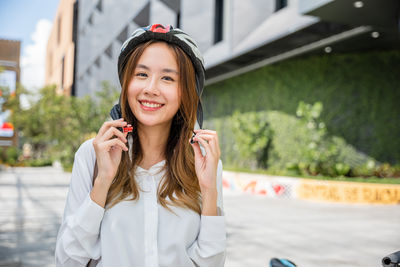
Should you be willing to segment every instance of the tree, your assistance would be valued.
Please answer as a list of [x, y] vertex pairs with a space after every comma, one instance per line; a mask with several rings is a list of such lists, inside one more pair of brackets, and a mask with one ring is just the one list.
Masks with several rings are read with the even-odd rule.
[[70, 169], [74, 158], [74, 154], [82, 142], [95, 134], [107, 118], [109, 111], [118, 98], [119, 92], [107, 82], [103, 82], [102, 90], [96, 94], [96, 99], [89, 96], [79, 98], [57, 94], [55, 86], [48, 86], [41, 88], [38, 94], [38, 99], [35, 103], [31, 102], [31, 106], [27, 110], [22, 109], [19, 100], [20, 95], [29, 93], [21, 86], [19, 86], [14, 97], [10, 95], [7, 91], [3, 95], [4, 102], [3, 107], [12, 110], [12, 115], [10, 120], [21, 133], [23, 141], [32, 144], [33, 158], [48, 158], [60, 160], [63, 165], [66, 169]]

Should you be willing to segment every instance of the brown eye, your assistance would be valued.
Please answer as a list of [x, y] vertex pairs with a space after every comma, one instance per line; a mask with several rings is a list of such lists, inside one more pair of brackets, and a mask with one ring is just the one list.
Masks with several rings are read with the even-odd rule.
[[135, 75], [135, 76], [142, 77], [147, 77], [147, 74], [145, 73], [140, 72], [136, 74]]
[[169, 81], [174, 81], [174, 79], [172, 77], [168, 76], [164, 76], [162, 79]]

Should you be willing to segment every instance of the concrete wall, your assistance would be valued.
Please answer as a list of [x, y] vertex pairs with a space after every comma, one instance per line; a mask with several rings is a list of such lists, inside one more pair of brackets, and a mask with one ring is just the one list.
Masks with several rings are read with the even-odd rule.
[[400, 185], [394, 184], [380, 184], [372, 183], [334, 181], [306, 179], [291, 177], [257, 174], [223, 171], [223, 182], [224, 192], [229, 191], [239, 193], [245, 193], [263, 196], [267, 198], [281, 198], [285, 199], [290, 198], [323, 202], [329, 202], [359, 204], [389, 204], [391, 205], [400, 203]]
[[92, 95], [101, 88], [101, 82], [105, 80], [110, 81], [114, 86], [118, 86], [117, 61], [120, 48], [122, 44], [118, 39], [119, 34], [126, 29], [128, 37], [137, 26], [132, 20], [141, 10], [146, 5], [148, 1], [144, 0], [131, 1], [127, 0], [120, 0], [117, 5], [115, 1], [103, 0], [101, 11], [96, 8], [98, 1], [87, 1], [79, 1], [78, 43], [77, 60], [77, 96]]

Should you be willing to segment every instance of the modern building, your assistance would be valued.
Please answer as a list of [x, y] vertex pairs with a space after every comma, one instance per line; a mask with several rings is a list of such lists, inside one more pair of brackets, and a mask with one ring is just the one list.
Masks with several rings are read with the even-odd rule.
[[[8, 87], [11, 94], [15, 94], [16, 87], [20, 80], [20, 51], [21, 41], [0, 39], [0, 87]], [[1, 111], [1, 98], [2, 92], [0, 89], [0, 146], [17, 146], [17, 133], [14, 129], [12, 124], [9, 120], [10, 111]]]
[[[224, 28], [232, 38], [228, 38], [224, 48], [216, 53], [207, 50], [208, 61], [207, 74], [208, 85], [261, 67], [300, 55], [311, 54], [339, 53], [380, 49], [399, 48], [400, 43], [399, 32], [399, 13], [400, 3], [396, 0], [381, 1], [375, 0], [352, 1], [346, 0], [278, 0], [274, 1], [224, 1], [232, 4], [231, 9], [225, 10], [226, 17], [231, 17], [228, 23], [231, 27]], [[262, 10], [266, 3], [270, 4], [268, 11]], [[226, 56], [221, 60], [217, 55], [223, 55], [225, 50]], [[248, 7], [253, 5], [253, 10]], [[238, 27], [244, 29], [238, 31]], [[259, 19], [256, 14], [260, 14]]]
[[[238, 76], [257, 74], [255, 78], [250, 81], [266, 88], [262, 93], [268, 98], [269, 90], [275, 90], [265, 80], [270, 73], [258, 71], [268, 66], [277, 66], [283, 62], [314, 56], [326, 62], [340, 58], [340, 54], [359, 56], [364, 59], [358, 66], [354, 60], [336, 67], [332, 63], [326, 71], [332, 74], [321, 73], [308, 77], [310, 81], [317, 77], [325, 77], [314, 90], [330, 86], [328, 80], [335, 75], [348, 78], [354, 88], [353, 92], [344, 92], [346, 100], [354, 98], [353, 103], [358, 103], [357, 97], [363, 94], [361, 86], [351, 79], [350, 73], [362, 73], [365, 66], [375, 66], [371, 59], [376, 52], [378, 58], [390, 57], [385, 51], [399, 51], [400, 47], [399, 16], [400, 4], [398, 0], [245, 0], [138, 0], [134, 1], [126, 0], [113, 1], [109, 0], [76, 0], [74, 14], [69, 21], [77, 20], [75, 36], [76, 47], [75, 58], [75, 78], [73, 94], [77, 96], [92, 95], [101, 88], [102, 81], [109, 81], [111, 85], [119, 88], [117, 72], [117, 58], [122, 44], [137, 27], [155, 23], [168, 24], [178, 27], [192, 35], [197, 42], [205, 58], [206, 76], [206, 87], [204, 92], [205, 106], [205, 118], [225, 116], [233, 112], [233, 100], [228, 103], [221, 100], [217, 93], [222, 90], [233, 99], [238, 97], [244, 102], [249, 101], [254, 104], [246, 110], [282, 109], [286, 112], [294, 113], [294, 104], [290, 105], [286, 101], [314, 101], [313, 94], [297, 98], [289, 91], [296, 92], [303, 89], [293, 85], [281, 99], [270, 104], [260, 95], [255, 99], [237, 95]], [[343, 126], [343, 121], [357, 120], [361, 107], [356, 107], [347, 117], [332, 113], [326, 118], [329, 129], [335, 134], [343, 137], [362, 151], [379, 159], [394, 162], [400, 160], [400, 141], [393, 145], [389, 142], [400, 132], [400, 127], [392, 128], [383, 135], [381, 123], [374, 114], [368, 114], [374, 121], [358, 121], [357, 129], [350, 130]], [[384, 98], [373, 99], [381, 107], [386, 107], [388, 111], [377, 109], [378, 113], [390, 113], [396, 105], [392, 103], [398, 98], [395, 92], [397, 85], [393, 79], [395, 62], [382, 61], [382, 75], [365, 83], [372, 88], [380, 88], [383, 84], [387, 88], [382, 90], [381, 95], [392, 94], [389, 98], [390, 104], [380, 103]], [[398, 125], [398, 120], [392, 116], [386, 119], [386, 125]], [[249, 95], [260, 93], [248, 87], [239, 89]], [[293, 74], [282, 69], [280, 74], [274, 74], [276, 78]], [[327, 110], [334, 111], [335, 105], [325, 100]], [[294, 73], [304, 72], [307, 67], [300, 66]], [[385, 140], [385, 145], [374, 143], [374, 139]], [[339, 74], [340, 69], [353, 68], [344, 74]], [[373, 73], [364, 73], [363, 79], [368, 80]], [[287, 81], [279, 81], [281, 86], [288, 86]], [[217, 111], [220, 106], [225, 106], [224, 112]], [[236, 108], [242, 111], [246, 111], [237, 104]], [[61, 57], [55, 60], [60, 65]], [[362, 107], [367, 112], [371, 112], [368, 108]], [[236, 81], [229, 84], [232, 79]]]
[[117, 56], [122, 43], [137, 27], [155, 23], [170, 24], [183, 29], [195, 38], [205, 58], [207, 85], [258, 68], [262, 66], [307, 53], [329, 53], [333, 49], [340, 52], [379, 47], [392, 47], [398, 45], [398, 22], [395, 18], [398, 14], [398, 0], [379, 1], [373, 0], [358, 1], [336, 0], [317, 1], [309, 0], [277, 0], [273, 1], [255, 0], [242, 1], [228, 0], [206, 0], [202, 1], [186, 0], [164, 0], [114, 1], [101, 0], [91, 1], [79, 0], [78, 5], [79, 15], [78, 24], [77, 65], [77, 95], [93, 94], [101, 85], [101, 80], [109, 80], [113, 85], [118, 86], [116, 67]]
[[74, 69], [75, 59], [75, 41], [74, 28], [76, 24], [74, 20], [75, 16], [74, 9], [75, 0], [61, 0], [57, 10], [47, 45], [46, 58], [45, 85], [56, 85], [58, 94], [74, 95], [75, 83]]

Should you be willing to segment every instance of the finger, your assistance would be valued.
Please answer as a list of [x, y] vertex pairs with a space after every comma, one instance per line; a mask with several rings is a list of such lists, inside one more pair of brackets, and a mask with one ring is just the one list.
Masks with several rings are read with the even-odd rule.
[[192, 146], [194, 151], [195, 156], [195, 160], [196, 158], [199, 159], [203, 159], [203, 155], [202, 155], [199, 143], [195, 142], [191, 143]]
[[125, 151], [128, 151], [128, 147], [120, 140], [118, 138], [114, 138], [106, 141], [100, 144], [100, 147], [106, 150], [106, 151], [110, 151], [113, 148], [117, 148], [117, 147]]
[[122, 127], [127, 125], [127, 122], [125, 121], [121, 118], [121, 119], [109, 121], [104, 122], [100, 129], [99, 130], [98, 135], [100, 136], [104, 135], [107, 130], [111, 127]]
[[100, 136], [99, 141], [102, 142], [103, 142], [112, 138], [114, 135], [118, 137], [119, 139], [125, 143], [127, 142], [127, 140], [123, 133], [114, 127], [112, 127], [108, 129], [103, 136]]
[[214, 154], [216, 154], [218, 145], [218, 141], [217, 141], [215, 136], [210, 134], [207, 134], [199, 133], [195, 135], [197, 136], [195, 137], [200, 137], [207, 141], [210, 145], [210, 148]]
[[206, 155], [210, 157], [212, 157], [211, 155], [213, 154], [210, 148], [210, 145], [207, 143], [208, 142], [199, 136], [200, 137], [195, 136], [193, 140], [198, 142], [204, 147], [206, 151]]
[[109, 128], [110, 128], [113, 123], [117, 123], [117, 124], [124, 121], [121, 117], [120, 119], [116, 120], [107, 121], [103, 122], [103, 123], [100, 128], [98, 133], [99, 135], [103, 135], [108, 129]]
[[194, 137], [201, 137], [206, 140], [209, 141], [215, 141], [216, 137], [214, 135], [208, 134], [199, 133]]
[[198, 129], [200, 130], [195, 130], [193, 131], [197, 134], [195, 135], [200, 134], [206, 134], [215, 136], [217, 143], [219, 143], [218, 135], [216, 131], [204, 129]]
[[217, 136], [217, 132], [212, 130], [204, 129], [196, 129], [193, 131], [197, 134], [198, 133], [203, 133], [215, 135]]

